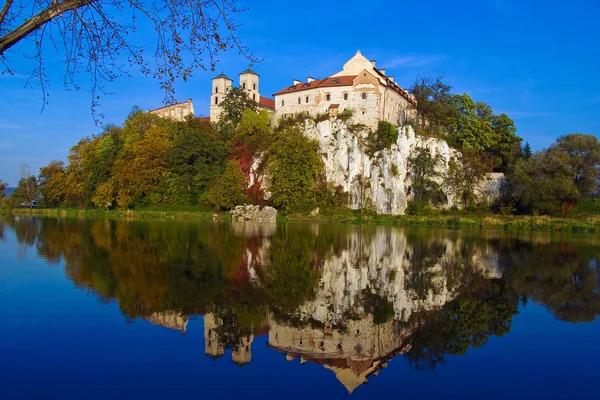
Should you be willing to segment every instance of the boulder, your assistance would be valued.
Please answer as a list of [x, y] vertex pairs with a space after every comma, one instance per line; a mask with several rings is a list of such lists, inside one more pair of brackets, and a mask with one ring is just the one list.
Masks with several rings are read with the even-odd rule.
[[266, 206], [261, 209], [259, 205], [245, 205], [241, 206], [236, 206], [234, 210], [231, 210], [232, 218], [233, 221], [244, 221], [267, 222], [275, 222], [278, 211], [272, 207]]

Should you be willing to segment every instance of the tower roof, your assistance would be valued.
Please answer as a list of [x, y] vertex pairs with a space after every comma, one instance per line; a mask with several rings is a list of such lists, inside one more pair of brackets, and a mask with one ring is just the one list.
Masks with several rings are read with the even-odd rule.
[[248, 74], [252, 74], [258, 76], [260, 76], [257, 73], [250, 68], [247, 69], [239, 74], [239, 75]]
[[222, 73], [217, 76], [213, 78], [213, 80], [220, 79], [225, 79], [230, 81], [234, 81], [231, 79], [222, 72]]

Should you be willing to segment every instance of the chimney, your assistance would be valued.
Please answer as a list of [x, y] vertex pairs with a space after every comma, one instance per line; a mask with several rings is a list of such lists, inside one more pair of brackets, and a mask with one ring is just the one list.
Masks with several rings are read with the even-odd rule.
[[379, 72], [385, 76], [386, 74], [386, 70], [384, 69], [380, 69]]
[[314, 81], [315, 79], [309, 76], [307, 79], [307, 82], [310, 83]]
[[388, 76], [388, 78], [393, 84], [394, 80], [394, 76]]
[[370, 61], [373, 67], [375, 68], [376, 66], [376, 60], [372, 60]]
[[293, 81], [293, 85], [297, 85], [301, 83], [299, 80], [295, 79]]

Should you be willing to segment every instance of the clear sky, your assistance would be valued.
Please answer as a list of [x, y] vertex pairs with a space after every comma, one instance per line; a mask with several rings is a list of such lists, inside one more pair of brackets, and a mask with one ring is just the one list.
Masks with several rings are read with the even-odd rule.
[[[396, 0], [347, 1], [343, 2], [238, 0], [250, 9], [236, 18], [243, 25], [239, 31], [244, 43], [263, 61], [253, 67], [261, 76], [260, 85], [261, 95], [267, 96], [289, 85], [293, 79], [322, 78], [339, 71], [344, 63], [359, 49], [367, 58], [372, 59], [403, 87], [409, 87], [417, 75], [441, 73], [456, 93], [466, 92], [477, 101], [483, 101], [491, 105], [496, 113], [505, 112], [515, 120], [519, 134], [536, 149], [547, 147], [559, 135], [575, 132], [600, 134], [600, 46], [599, 42], [600, 0], [559, 1], [555, 0], [476, 0], [454, 1], [440, 0], [418, 1]], [[19, 166], [26, 162], [34, 173], [53, 159], [65, 160], [70, 147], [84, 137], [102, 131], [92, 119], [85, 75], [78, 78], [85, 88], [79, 92], [62, 89], [63, 64], [50, 53], [45, 67], [51, 78], [49, 104], [41, 114], [41, 92], [36, 88], [27, 88], [23, 76], [0, 76], [0, 179], [16, 185], [19, 178]], [[104, 123], [120, 124], [135, 104], [145, 110], [162, 106], [163, 95], [156, 80], [136, 74], [131, 78], [120, 78], [106, 88], [112, 94], [101, 99]], [[232, 50], [221, 56], [216, 72], [197, 72], [185, 82], [178, 82], [176, 95], [178, 102], [193, 98], [196, 115], [208, 115], [211, 85], [210, 79], [223, 70], [237, 85], [237, 74], [248, 67], [248, 62]], [[21, 48], [8, 54], [13, 66], [25, 71], [28, 65]]]

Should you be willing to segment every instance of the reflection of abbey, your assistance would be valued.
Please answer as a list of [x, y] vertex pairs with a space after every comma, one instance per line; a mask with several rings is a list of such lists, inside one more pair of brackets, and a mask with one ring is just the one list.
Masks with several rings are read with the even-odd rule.
[[[290, 317], [267, 309], [261, 326], [253, 326], [252, 331], [235, 332], [235, 326], [229, 325], [231, 318], [227, 317], [225, 321], [216, 313], [207, 312], [204, 316], [204, 350], [206, 355], [214, 359], [226, 357], [240, 367], [252, 361], [252, 350], [262, 341], [290, 362], [312, 363], [332, 372], [350, 393], [387, 367], [393, 358], [408, 351], [407, 339], [418, 327], [418, 322], [410, 317], [437, 310], [457, 298], [462, 282], [456, 275], [457, 270], [468, 267], [468, 272], [486, 279], [497, 279], [503, 276], [498, 253], [491, 248], [473, 250], [466, 257], [465, 244], [461, 239], [437, 238], [430, 241], [437, 250], [424, 257], [420, 254], [421, 248], [412, 244], [401, 230], [378, 228], [367, 234], [358, 230], [350, 232], [345, 238], [341, 247], [323, 261], [319, 271], [320, 278], [311, 298], [301, 303]], [[235, 233], [240, 237], [253, 237], [252, 245], [244, 249], [242, 260], [235, 274], [238, 284], [250, 288], [264, 287], [265, 283], [258, 270], [269, 270], [272, 231], [264, 231], [255, 236], [244, 224], [233, 224], [240, 229]], [[153, 323], [184, 332], [187, 322], [178, 313], [166, 312], [147, 319]], [[386, 312], [376, 316], [372, 299], [376, 299]], [[319, 233], [319, 225], [314, 225], [311, 231], [316, 237]]]
[[[376, 62], [367, 60], [359, 51], [345, 63], [342, 70], [324, 79], [315, 79], [309, 76], [306, 81], [293, 80], [290, 85], [273, 94], [274, 99], [260, 95], [260, 76], [250, 68], [239, 74], [239, 88], [245, 91], [251, 99], [257, 102], [260, 109], [264, 109], [273, 114], [274, 120], [301, 115], [316, 117], [320, 114], [329, 115], [331, 119], [335, 119], [337, 115], [347, 109], [352, 109], [355, 121], [372, 127], [381, 119], [399, 126], [405, 124], [410, 112], [410, 105], [415, 103], [414, 97], [396, 83], [393, 76], [387, 76], [385, 70], [376, 68]], [[213, 78], [210, 102], [210, 122], [218, 121], [221, 111], [221, 104], [227, 93], [233, 87], [233, 80], [223, 73]], [[164, 117], [181, 120], [186, 116], [194, 113], [192, 102], [188, 101], [150, 111]]]

